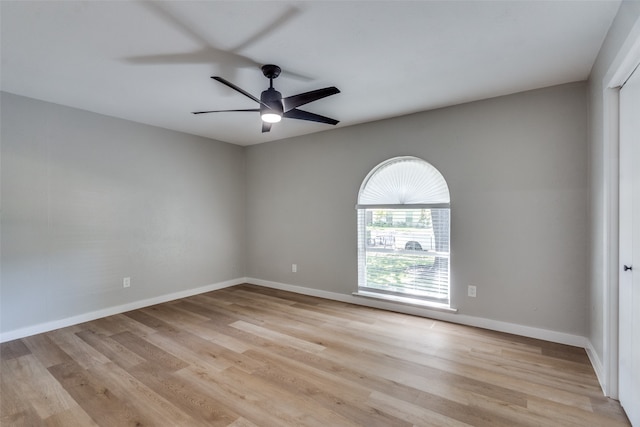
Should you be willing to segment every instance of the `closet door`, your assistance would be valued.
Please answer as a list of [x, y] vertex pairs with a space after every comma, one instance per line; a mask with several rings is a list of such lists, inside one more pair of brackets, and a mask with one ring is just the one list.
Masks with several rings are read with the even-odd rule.
[[633, 426], [640, 427], [640, 69], [636, 70], [620, 90], [620, 252], [619, 313], [619, 399]]

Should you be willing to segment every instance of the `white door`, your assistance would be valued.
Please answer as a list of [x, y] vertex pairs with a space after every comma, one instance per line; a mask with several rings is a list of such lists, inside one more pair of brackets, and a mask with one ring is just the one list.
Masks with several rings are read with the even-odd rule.
[[633, 426], [640, 427], [640, 68], [636, 70], [620, 90], [620, 240], [619, 333], [619, 399]]

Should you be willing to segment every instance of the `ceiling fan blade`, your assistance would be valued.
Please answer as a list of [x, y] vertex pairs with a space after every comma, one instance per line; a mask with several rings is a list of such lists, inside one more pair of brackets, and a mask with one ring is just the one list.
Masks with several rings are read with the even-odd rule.
[[231, 110], [220, 110], [204, 111], [192, 112], [192, 114], [204, 114], [208, 113], [227, 112], [258, 112], [261, 110], [259, 109], [233, 109]]
[[284, 107], [284, 112], [292, 110], [297, 107], [323, 98], [335, 94], [340, 93], [340, 90], [333, 86], [325, 88], [307, 92], [296, 95], [291, 96], [282, 99]]
[[294, 108], [291, 110], [284, 113], [283, 117], [295, 119], [311, 121], [328, 124], [335, 125], [340, 121], [333, 119], [323, 116]]
[[264, 122], [263, 120], [262, 125], [262, 133], [265, 133], [270, 131], [272, 123]]
[[234, 84], [221, 77], [216, 76], [212, 76], [211, 78], [233, 89], [251, 99], [262, 105], [263, 105], [268, 108], [270, 108], [269, 106], [261, 102], [261, 100], [252, 95]]

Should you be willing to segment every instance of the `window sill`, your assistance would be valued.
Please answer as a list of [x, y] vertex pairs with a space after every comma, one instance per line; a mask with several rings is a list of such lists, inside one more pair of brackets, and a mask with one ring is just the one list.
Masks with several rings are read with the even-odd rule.
[[353, 292], [354, 296], [386, 301], [419, 307], [450, 313], [457, 313], [458, 310], [450, 307], [444, 304], [413, 298], [393, 295], [387, 295], [364, 291]]

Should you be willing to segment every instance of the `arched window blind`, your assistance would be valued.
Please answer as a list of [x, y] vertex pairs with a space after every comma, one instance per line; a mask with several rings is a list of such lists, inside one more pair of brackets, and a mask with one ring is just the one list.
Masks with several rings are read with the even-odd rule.
[[450, 198], [448, 186], [442, 174], [428, 162], [415, 157], [397, 157], [385, 161], [372, 170], [363, 181], [358, 197], [358, 233], [359, 293], [377, 295], [382, 297], [399, 296], [406, 298], [427, 300], [449, 307], [449, 245], [450, 223]]
[[438, 170], [428, 163], [415, 157], [399, 157], [384, 162], [369, 173], [362, 185], [358, 199], [358, 206], [372, 206], [385, 205], [389, 206], [400, 205], [441, 204], [449, 204], [449, 190], [446, 182]]

